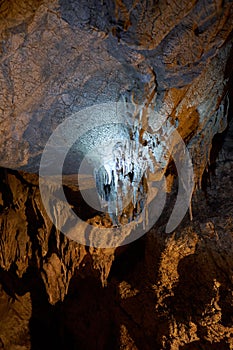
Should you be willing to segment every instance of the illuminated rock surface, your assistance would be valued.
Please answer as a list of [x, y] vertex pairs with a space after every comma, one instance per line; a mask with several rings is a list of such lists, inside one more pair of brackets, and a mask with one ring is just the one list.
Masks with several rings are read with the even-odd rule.
[[[225, 130], [232, 114], [232, 88], [229, 84], [232, 68], [233, 3], [229, 1], [157, 1], [155, 5], [145, 1], [47, 1], [0, 1], [0, 30], [1, 34], [0, 57], [0, 121], [0, 164], [1, 168], [0, 199], [0, 283], [0, 348], [8, 350], [70, 349], [232, 349], [233, 319], [232, 275], [233, 267], [233, 229], [232, 176], [233, 164], [232, 123], [221, 148], [219, 134]], [[49, 137], [58, 125], [76, 112], [92, 105], [120, 101], [153, 108], [158, 118], [147, 119], [148, 134], [144, 133], [144, 141], [137, 135], [134, 139], [134, 150], [152, 143], [157, 121], [168, 121], [179, 133], [186, 143], [193, 161], [196, 189], [193, 199], [193, 222], [187, 216], [175, 232], [165, 235], [165, 228], [174, 204], [177, 191], [177, 176], [172, 162], [165, 163], [168, 192], [166, 209], [157, 224], [142, 238], [128, 246], [108, 249], [99, 249], [82, 245], [65, 237], [51, 223], [41, 202], [38, 184], [38, 174], [41, 155]], [[142, 185], [143, 173], [139, 158], [136, 171], [126, 155], [124, 164], [116, 170], [117, 158], [124, 158], [122, 150], [117, 149], [114, 165], [106, 160], [103, 168], [95, 173], [100, 195], [106, 199], [113, 182], [124, 176], [126, 189], [124, 193], [131, 191], [132, 180], [137, 172], [135, 187]], [[68, 160], [64, 181], [66, 195], [75, 211], [94, 227], [112, 227], [111, 217], [97, 213], [85, 204], [75, 184], [72, 168], [72, 159], [79, 155], [74, 152]], [[120, 220], [133, 219], [130, 205]], [[214, 164], [216, 144], [221, 151]], [[93, 140], [98, 143], [101, 137], [93, 132]], [[161, 144], [163, 134], [159, 133], [157, 142]], [[111, 174], [115, 168], [114, 181]], [[206, 192], [200, 190], [201, 183]], [[113, 129], [108, 136], [114, 135]]]

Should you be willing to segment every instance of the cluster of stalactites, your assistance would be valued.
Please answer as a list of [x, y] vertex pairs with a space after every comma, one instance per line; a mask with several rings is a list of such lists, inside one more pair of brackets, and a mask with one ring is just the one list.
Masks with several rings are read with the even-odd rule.
[[122, 141], [119, 141], [113, 146], [111, 154], [103, 163], [99, 169], [95, 169], [95, 173], [96, 185], [102, 206], [107, 206], [107, 210], [114, 224], [118, 223], [118, 216], [121, 215], [124, 209], [131, 206], [134, 212], [137, 213], [142, 211], [146, 195], [146, 188], [145, 183], [148, 171], [154, 172], [154, 166], [155, 160], [152, 154], [147, 147], [140, 142], [140, 126], [137, 121], [129, 130], [129, 138]]

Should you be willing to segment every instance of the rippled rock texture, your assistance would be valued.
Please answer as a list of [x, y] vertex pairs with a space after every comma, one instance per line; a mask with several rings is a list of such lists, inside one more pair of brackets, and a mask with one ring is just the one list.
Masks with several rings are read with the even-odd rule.
[[[232, 113], [232, 100], [229, 79], [232, 73], [232, 49], [233, 5], [231, 1], [136, 1], [20, 0], [2, 0], [0, 4], [0, 114], [0, 179], [0, 283], [0, 348], [8, 350], [45, 349], [173, 349], [233, 349], [233, 308], [232, 285], [233, 273], [232, 128], [231, 124], [216, 164], [215, 146], [222, 140], [219, 134], [225, 130]], [[143, 237], [130, 245], [115, 249], [99, 249], [78, 244], [61, 234], [50, 221], [41, 202], [38, 184], [38, 173], [41, 155], [48, 138], [60, 123], [86, 106], [113, 101], [130, 102], [153, 108], [159, 118], [169, 118], [184, 140], [191, 154], [194, 167], [196, 190], [193, 200], [193, 223], [188, 216], [174, 233], [165, 235], [165, 226], [176, 195], [176, 175], [171, 162], [166, 173], [170, 189], [165, 212], [156, 225]], [[108, 222], [84, 208], [78, 191], [68, 176], [65, 190], [71, 204], [94, 226], [108, 226]], [[208, 179], [206, 170], [213, 171]], [[197, 190], [203, 185], [206, 192]], [[155, 121], [149, 120], [152, 129]]]
[[212, 136], [225, 128], [224, 111], [227, 107], [227, 80], [231, 66], [229, 59], [231, 51], [232, 11], [232, 2], [198, 1], [167, 2], [162, 0], [155, 3], [139, 1], [66, 1], [18, 1], [1, 1], [1, 63], [0, 70], [1, 92], [1, 166], [16, 169], [24, 166], [24, 170], [38, 172], [40, 156], [49, 137], [57, 125], [73, 113], [85, 107], [104, 102], [126, 100], [153, 106], [159, 115], [177, 119], [181, 136], [190, 143], [190, 147], [197, 148], [199, 155], [194, 154], [194, 161], [200, 177], [206, 165]]

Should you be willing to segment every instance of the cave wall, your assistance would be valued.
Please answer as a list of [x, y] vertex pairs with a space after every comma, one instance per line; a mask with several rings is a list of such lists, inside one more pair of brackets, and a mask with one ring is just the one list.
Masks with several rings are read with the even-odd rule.
[[232, 295], [233, 247], [232, 156], [232, 125], [231, 132], [227, 136], [215, 167], [215, 174], [210, 175], [211, 187], [207, 187], [205, 195], [202, 191], [196, 194], [193, 199], [193, 223], [187, 216], [175, 232], [166, 235], [164, 228], [175, 198], [171, 198], [162, 219], [143, 237], [127, 246], [115, 250], [86, 247], [69, 239], [55, 229], [48, 218], [41, 203], [36, 176], [1, 168], [2, 197], [1, 206], [1, 233], [0, 278], [1, 282], [0, 299], [0, 338], [4, 349], [66, 349], [232, 349], [233, 301]]
[[[233, 320], [232, 283], [232, 179], [232, 131], [227, 132], [228, 141], [218, 159], [215, 177], [211, 175], [212, 187], [207, 190], [207, 198], [198, 190], [193, 199], [193, 223], [187, 217], [176, 231], [168, 235], [163, 232], [176, 193], [172, 186], [166, 210], [161, 219], [146, 236], [126, 247], [115, 249], [99, 249], [78, 244], [64, 236], [52, 225], [41, 202], [38, 184], [38, 173], [41, 154], [50, 135], [61, 122], [82, 108], [103, 102], [128, 101], [153, 107], [159, 117], [168, 117], [178, 122], [178, 131], [186, 143], [192, 157], [197, 187], [201, 185], [202, 180], [211, 158], [212, 142], [215, 135], [225, 130], [232, 112], [229, 81], [232, 71], [232, 48], [233, 6], [231, 1], [155, 1], [35, 1], [0, 1], [1, 58], [0, 63], [1, 101], [0, 176], [0, 267], [1, 290], [0, 295], [0, 348], [14, 350], [50, 348], [71, 349], [232, 349]], [[78, 198], [77, 189], [67, 182], [68, 190], [72, 198]], [[94, 217], [91, 223], [96, 224], [98, 218]]]

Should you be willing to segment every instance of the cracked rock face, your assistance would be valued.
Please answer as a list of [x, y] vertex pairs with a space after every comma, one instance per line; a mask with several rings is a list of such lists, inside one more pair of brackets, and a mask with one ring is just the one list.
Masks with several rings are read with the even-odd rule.
[[[16, 169], [22, 168], [26, 171], [38, 172], [40, 156], [49, 137], [56, 127], [65, 119], [86, 106], [113, 101], [126, 100], [153, 106], [159, 118], [170, 117], [178, 120], [180, 134], [195, 148], [196, 136], [204, 138], [200, 152], [199, 179], [205, 167], [211, 139], [215, 133], [222, 131], [226, 126], [222, 117], [222, 112], [227, 106], [226, 87], [230, 69], [227, 65], [231, 50], [232, 10], [231, 1], [225, 3], [185, 1], [181, 4], [174, 2], [167, 4], [163, 0], [154, 5], [143, 1], [134, 2], [126, 1], [108, 2], [94, 1], [40, 1], [28, 2], [1, 1], [1, 64], [0, 69], [1, 93], [1, 166]], [[205, 136], [208, 123], [214, 123], [211, 134]]]
[[[44, 0], [1, 0], [0, 8], [0, 167], [0, 348], [8, 350], [45, 349], [198, 349], [232, 349], [233, 320], [232, 273], [233, 267], [232, 214], [232, 122], [228, 127], [221, 150], [216, 161], [215, 148], [228, 124], [232, 111], [232, 88], [229, 84], [232, 71], [232, 49], [233, 5], [231, 1], [143, 1], [118, 0], [114, 1]], [[165, 234], [165, 227], [175, 202], [177, 178], [173, 163], [168, 159], [163, 165], [167, 183], [167, 205], [161, 218], [148, 234], [126, 247], [103, 249], [82, 245], [66, 237], [51, 222], [41, 200], [38, 177], [41, 155], [48, 140], [57, 126], [86, 107], [115, 102], [142, 106], [143, 122], [147, 129], [146, 139], [139, 135], [140, 148], [156, 135], [161, 146], [163, 134], [155, 128], [161, 121], [170, 123], [183, 139], [192, 158], [196, 188], [192, 203], [194, 220], [191, 224], [188, 218], [172, 234]], [[74, 149], [68, 158], [67, 172], [64, 176], [64, 191], [74, 211], [94, 228], [111, 227], [111, 218], [97, 213], [84, 202], [73, 177], [72, 160], [81, 155]], [[116, 132], [114, 128], [104, 129], [100, 137], [96, 129], [91, 130], [91, 139], [96, 143], [107, 135], [110, 140]], [[111, 169], [106, 165], [105, 172], [97, 174], [97, 182], [106, 177], [105, 186], [110, 184]], [[77, 119], [76, 124], [81, 129], [85, 127], [85, 122]], [[148, 117], [147, 112], [150, 107], [156, 117]], [[198, 189], [207, 184], [205, 195]], [[90, 140], [83, 137], [88, 150]], [[207, 177], [207, 169], [216, 171]], [[99, 191], [103, 194], [102, 182]]]

